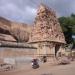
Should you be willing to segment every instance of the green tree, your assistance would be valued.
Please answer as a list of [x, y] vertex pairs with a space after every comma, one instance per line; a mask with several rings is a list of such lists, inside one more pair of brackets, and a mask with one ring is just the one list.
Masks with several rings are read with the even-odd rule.
[[67, 17], [60, 17], [59, 20], [61, 26], [63, 30], [63, 34], [64, 33], [67, 44], [73, 43], [72, 35], [75, 35], [75, 14], [71, 14], [71, 16]]

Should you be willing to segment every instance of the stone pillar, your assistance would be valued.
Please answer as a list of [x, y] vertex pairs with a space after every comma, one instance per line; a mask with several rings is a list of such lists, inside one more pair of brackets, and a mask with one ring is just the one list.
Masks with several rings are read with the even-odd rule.
[[54, 45], [51, 49], [50, 47], [50, 53], [51, 55], [55, 55], [55, 48]]
[[63, 45], [61, 45], [58, 52], [57, 51], [57, 56], [60, 54], [58, 53], [65, 54], [65, 49]]
[[42, 43], [44, 44], [39, 44], [38, 48], [37, 49], [37, 56], [48, 56], [55, 55], [55, 47], [53, 43]]
[[54, 43], [48, 43], [47, 48], [47, 54], [48, 56], [55, 55], [55, 47]]

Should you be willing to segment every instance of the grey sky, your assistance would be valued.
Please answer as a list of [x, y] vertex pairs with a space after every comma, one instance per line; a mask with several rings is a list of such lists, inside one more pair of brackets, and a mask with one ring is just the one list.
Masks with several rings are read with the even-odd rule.
[[[34, 19], [36, 14], [37, 8], [40, 4], [41, 2], [41, 0], [0, 0], [0, 16], [4, 17], [10, 20], [15, 21], [27, 23], [33, 23]], [[42, 3], [46, 4], [48, 6], [56, 11], [58, 17], [59, 16], [68, 16], [72, 13], [75, 13], [75, 0], [42, 0]]]

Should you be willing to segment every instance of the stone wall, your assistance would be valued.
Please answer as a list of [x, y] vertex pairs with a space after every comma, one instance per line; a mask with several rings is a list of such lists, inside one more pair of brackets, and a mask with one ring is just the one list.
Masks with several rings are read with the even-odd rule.
[[36, 49], [35, 49], [31, 48], [33, 49], [29, 48], [9, 48], [5, 47], [7, 48], [3, 47], [1, 48], [0, 46], [0, 58], [13, 57], [23, 57], [21, 56], [28, 57], [34, 57], [36, 53]]

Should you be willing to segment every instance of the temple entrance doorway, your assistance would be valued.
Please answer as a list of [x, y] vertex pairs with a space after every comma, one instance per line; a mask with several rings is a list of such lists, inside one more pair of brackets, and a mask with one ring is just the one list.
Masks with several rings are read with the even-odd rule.
[[56, 57], [58, 50], [59, 52], [60, 47], [59, 43], [58, 45], [57, 43], [55, 46], [55, 57]]

